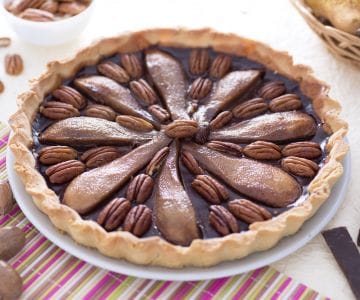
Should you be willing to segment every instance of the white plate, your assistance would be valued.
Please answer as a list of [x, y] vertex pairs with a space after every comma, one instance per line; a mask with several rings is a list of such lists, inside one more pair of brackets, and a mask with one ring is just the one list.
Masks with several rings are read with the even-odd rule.
[[55, 244], [69, 253], [93, 265], [115, 272], [137, 277], [160, 280], [176, 280], [181, 281], [204, 280], [218, 278], [243, 273], [272, 263], [292, 253], [306, 244], [323, 229], [335, 214], [343, 200], [350, 177], [350, 154], [347, 155], [344, 161], [344, 173], [333, 189], [330, 198], [326, 201], [312, 218], [306, 222], [296, 234], [282, 239], [276, 246], [269, 250], [253, 254], [242, 259], [234, 261], [222, 263], [210, 268], [185, 268], [177, 270], [158, 267], [142, 266], [132, 264], [122, 260], [113, 259], [105, 256], [94, 250], [80, 245], [74, 242], [69, 236], [59, 233], [52, 224], [46, 215], [40, 212], [35, 205], [30, 197], [26, 192], [22, 183], [11, 166], [14, 164], [14, 157], [9, 149], [7, 152], [7, 169], [10, 183], [18, 204], [29, 221], [45, 236]]

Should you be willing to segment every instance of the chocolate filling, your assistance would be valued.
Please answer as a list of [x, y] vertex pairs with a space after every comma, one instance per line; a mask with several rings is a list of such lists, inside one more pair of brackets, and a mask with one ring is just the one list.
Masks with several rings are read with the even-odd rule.
[[[262, 75], [258, 83], [236, 101], [235, 105], [239, 103], [243, 100], [251, 99], [257, 97], [257, 92], [260, 86], [269, 81], [280, 81], [285, 84], [287, 92], [298, 95], [302, 101], [303, 107], [300, 111], [304, 112], [312, 116], [316, 122], [317, 126], [316, 134], [310, 139], [305, 139], [308, 141], [314, 141], [320, 144], [322, 151], [322, 156], [314, 160], [320, 167], [323, 165], [325, 157], [325, 146], [328, 136], [324, 131], [320, 120], [316, 115], [313, 109], [310, 99], [303, 95], [297, 83], [266, 68], [262, 65], [258, 63], [243, 57], [232, 56], [232, 70], [259, 70]], [[200, 228], [202, 237], [205, 239], [220, 236], [210, 225], [208, 221], [209, 209], [210, 204], [203, 199], [190, 185], [194, 177], [183, 164], [180, 159], [179, 166], [180, 176], [183, 182], [184, 187], [195, 209], [197, 221]], [[33, 150], [35, 158], [40, 149], [51, 144], [43, 144], [39, 141], [39, 137], [44, 130], [55, 122], [47, 118], [38, 112], [33, 122], [32, 126], [34, 142]], [[181, 62], [185, 71], [185, 75], [189, 83], [193, 82], [197, 77], [189, 72], [189, 64], [188, 60], [191, 49], [174, 48], [164, 47], [152, 47], [170, 54]], [[307, 188], [312, 178], [299, 177], [295, 176], [296, 181], [302, 186], [302, 192], [300, 197], [296, 201], [285, 207], [281, 208], [276, 208], [255, 202], [269, 210], [274, 217], [289, 209], [298, 205], [305, 200], [308, 193]], [[82, 215], [85, 220], [96, 220], [99, 213], [109, 201], [116, 197], [124, 197], [129, 183], [129, 182], [89, 213]], [[85, 76], [94, 75], [100, 75], [97, 71], [95, 66], [89, 66], [83, 68], [71, 78], [64, 80], [62, 84], [74, 87], [74, 79]], [[48, 179], [44, 172], [48, 167], [38, 163], [37, 167], [41, 174], [46, 178], [48, 186], [62, 199], [68, 184], [52, 184]], [[232, 189], [220, 178], [213, 176], [218, 180], [224, 184], [228, 189], [230, 194], [229, 200], [241, 198], [250, 199]], [[77, 150], [80, 155], [85, 151], [98, 145], [74, 145], [70, 145]], [[143, 237], [160, 235], [154, 221], [151, 227]], [[148, 200], [144, 204], [151, 209], [154, 209], [155, 195], [154, 191]], [[138, 146], [137, 144], [118, 146], [123, 152], [129, 151]], [[104, 60], [110, 60], [116, 63], [120, 62], [120, 56], [117, 54]], [[248, 224], [238, 220], [238, 224], [241, 230], [248, 230]], [[218, 54], [211, 49], [207, 49], [212, 62]], [[276, 161], [267, 161], [264, 163], [280, 166], [280, 160]], [[143, 77], [152, 84], [152, 81], [148, 73]], [[52, 99], [52, 95], [47, 95], [44, 100], [44, 103]], [[234, 118], [228, 126], [240, 122]], [[98, 104], [89, 98], [88, 98], [88, 104]], [[144, 52], [136, 54], [144, 60]], [[209, 74], [205, 73], [202, 77], [209, 77], [214, 80]], [[283, 145], [289, 141], [282, 141], [276, 144]], [[186, 99], [190, 104], [191, 100], [188, 95]], [[128, 89], [128, 84], [121, 84]], [[79, 113], [84, 115], [84, 108]], [[222, 203], [225, 207], [228, 201]], [[239, 144], [244, 147], [247, 144]], [[137, 173], [143, 173], [144, 169], [139, 172]], [[157, 94], [161, 95], [158, 89]], [[201, 103], [207, 99], [199, 101]], [[235, 106], [231, 105], [230, 109]]]

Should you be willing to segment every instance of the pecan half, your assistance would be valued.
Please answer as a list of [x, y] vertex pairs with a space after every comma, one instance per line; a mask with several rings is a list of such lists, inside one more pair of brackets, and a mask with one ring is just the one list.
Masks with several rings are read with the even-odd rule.
[[213, 129], [219, 129], [223, 127], [227, 124], [232, 120], [233, 116], [232, 112], [228, 111], [224, 111], [220, 113], [210, 122], [210, 128]]
[[104, 227], [107, 231], [111, 231], [117, 228], [122, 224], [131, 208], [131, 204], [130, 201], [124, 198], [115, 198], [104, 207], [99, 214], [97, 219], [97, 223]]
[[69, 2], [65, 2], [61, 1], [58, 7], [58, 12], [61, 13], [73, 16], [78, 14], [80, 13], [87, 8], [87, 6], [83, 4], [76, 1]]
[[191, 184], [192, 187], [203, 197], [208, 201], [211, 203], [215, 204], [219, 204], [223, 201], [229, 198], [229, 194], [226, 188], [220, 183], [215, 179], [211, 177], [208, 175], [197, 175], [196, 177]]
[[8, 213], [12, 208], [14, 204], [14, 200], [12, 191], [9, 183], [8, 180], [0, 180], [0, 215], [4, 215]]
[[304, 158], [313, 159], [321, 156], [322, 152], [322, 151], [319, 144], [315, 142], [309, 141], [305, 141], [301, 142], [297, 142], [291, 143], [286, 146], [282, 149], [282, 152], [283, 156], [295, 156]]
[[286, 92], [286, 88], [284, 83], [280, 81], [270, 81], [265, 84], [259, 89], [258, 94], [261, 98], [267, 99], [269, 100], [277, 97], [284, 94]]
[[32, 8], [28, 8], [25, 10], [20, 14], [19, 15], [20, 18], [25, 19], [30, 21], [41, 22], [50, 22], [55, 20], [55, 18], [54, 14], [50, 13], [50, 12], [39, 9]]
[[158, 102], [158, 98], [154, 90], [144, 79], [141, 79], [137, 81], [131, 81], [130, 83], [130, 87], [131, 91], [135, 94], [136, 97], [148, 105], [150, 105], [154, 104]]
[[231, 57], [226, 55], [221, 54], [217, 56], [212, 63], [210, 69], [210, 75], [213, 77], [218, 79], [221, 78], [227, 74], [231, 67], [232, 62]]
[[126, 198], [130, 201], [135, 201], [139, 204], [141, 204], [145, 202], [150, 196], [153, 190], [154, 182], [152, 178], [149, 175], [145, 174], [140, 174], [136, 176], [135, 176], [129, 185], [126, 194]]
[[145, 120], [141, 118], [128, 115], [122, 115], [116, 117], [116, 122], [121, 125], [125, 127], [135, 131], [146, 132], [150, 132], [154, 128], [152, 124]]
[[164, 147], [156, 153], [154, 157], [151, 160], [146, 168], [145, 173], [151, 176], [156, 172], [158, 171], [164, 158], [168, 155], [169, 151], [169, 147]]
[[212, 82], [211, 80], [207, 78], [203, 78], [199, 77], [200, 78], [195, 79], [192, 84], [189, 91], [189, 96], [193, 99], [201, 100], [202, 99], [206, 97], [210, 92], [212, 88]]
[[88, 168], [95, 168], [106, 164], [120, 157], [121, 153], [117, 147], [109, 146], [101, 146], [103, 147], [98, 147], [90, 149], [86, 151], [81, 155], [80, 159], [85, 163]]
[[78, 91], [71, 87], [62, 85], [58, 88], [52, 92], [52, 95], [59, 101], [70, 104], [75, 107], [75, 108], [80, 109], [84, 108], [86, 104], [86, 101], [82, 94], [78, 92]]
[[208, 50], [206, 49], [193, 49], [190, 54], [189, 57], [189, 69], [192, 74], [196, 75], [200, 75], [206, 72], [209, 64], [209, 57]]
[[8, 260], [18, 254], [25, 245], [26, 239], [25, 234], [20, 228], [16, 227], [1, 227], [0, 230], [0, 259], [3, 260]]
[[40, 106], [40, 113], [49, 119], [58, 120], [64, 119], [72, 117], [76, 117], [80, 116], [78, 109], [67, 103], [60, 102], [56, 101], [50, 101]]
[[162, 123], [165, 122], [170, 119], [170, 115], [168, 111], [162, 107], [156, 104], [149, 106], [148, 111], [158, 120]]
[[141, 62], [139, 58], [134, 54], [124, 54], [122, 55], [121, 56], [121, 64], [123, 67], [131, 77], [132, 78], [136, 79], [141, 77], [143, 74], [143, 67]]
[[4, 92], [3, 91], [5, 90], [5, 87], [2, 81], [0, 79], [0, 94]]
[[40, 162], [41, 163], [45, 165], [51, 165], [70, 160], [73, 160], [77, 158], [78, 154], [76, 150], [70, 147], [66, 146], [48, 146], [41, 149], [38, 154], [38, 158]]
[[281, 148], [277, 145], [273, 143], [269, 142], [261, 141], [256, 141], [244, 147], [243, 152], [246, 156], [256, 159], [265, 160], [276, 160], [281, 158]]
[[232, 109], [233, 115], [237, 118], [246, 119], [251, 118], [257, 116], [266, 112], [268, 108], [268, 104], [261, 98], [255, 98], [250, 100], [249, 100], [242, 103], [233, 108], [233, 111]]
[[46, 0], [39, 8], [39, 9], [50, 12], [51, 13], [55, 14], [57, 12], [59, 4], [56, 0]]
[[186, 167], [192, 174], [196, 175], [200, 175], [204, 174], [204, 172], [202, 168], [201, 168], [196, 160], [193, 155], [189, 152], [185, 150], [183, 150], [181, 156], [182, 161]]
[[297, 110], [302, 108], [302, 103], [299, 97], [295, 94], [286, 94], [275, 98], [270, 101], [269, 108], [272, 112], [281, 112], [286, 111]]
[[13, 1], [13, 5], [10, 6], [10, 11], [15, 14], [18, 14], [24, 11], [25, 9], [30, 8], [38, 8], [46, 1], [44, 0], [20, 0], [18, 1]]
[[114, 80], [115, 81], [119, 83], [126, 83], [130, 81], [130, 77], [123, 67], [111, 61], [105, 61], [107, 62], [100, 63], [97, 67], [98, 72], [103, 75]]
[[14, 76], [19, 75], [22, 73], [23, 69], [23, 61], [20, 55], [16, 54], [9, 54], [5, 56], [5, 63], [4, 61], [5, 66], [5, 70], [8, 75], [12, 75]]
[[152, 220], [152, 213], [151, 209], [150, 209], [144, 205], [140, 205], [136, 206], [131, 209], [126, 218], [123, 225], [123, 230], [126, 231], [130, 232], [135, 235], [139, 237], [143, 235], [149, 228], [151, 224]]
[[75, 160], [69, 160], [57, 164], [50, 167], [45, 171], [46, 175], [48, 176], [51, 183], [57, 184], [61, 184], [67, 182], [71, 180], [85, 171], [85, 166], [82, 162]]
[[226, 208], [219, 205], [211, 205], [209, 209], [210, 210], [209, 217], [209, 222], [214, 229], [220, 234], [223, 236], [233, 233], [235, 233], [239, 232], [239, 227], [235, 218]]
[[0, 37], [0, 48], [7, 47], [9, 47], [11, 44], [11, 38], [7, 37]]
[[304, 158], [292, 156], [291, 156], [284, 158], [281, 163], [281, 165], [285, 171], [287, 171], [297, 176], [306, 177], [314, 177], [319, 169], [319, 166], [314, 162], [310, 160]]
[[207, 147], [214, 150], [227, 154], [234, 156], [241, 156], [243, 151], [241, 146], [230, 142], [215, 141], [211, 141], [206, 144]]
[[169, 137], [174, 138], [182, 138], [191, 137], [195, 135], [197, 133], [198, 129], [198, 125], [196, 121], [192, 120], [176, 120], [171, 123], [165, 127], [165, 132]]
[[256, 204], [251, 201], [244, 199], [237, 199], [230, 201], [228, 204], [229, 211], [237, 218], [249, 224], [251, 224], [255, 222], [258, 222], [268, 220], [272, 218], [272, 215], [267, 209]]
[[84, 114], [85, 116], [98, 118], [105, 119], [111, 121], [115, 121], [116, 116], [116, 112], [111, 108], [107, 106], [95, 104], [94, 104], [87, 106], [87, 107], [84, 112]]

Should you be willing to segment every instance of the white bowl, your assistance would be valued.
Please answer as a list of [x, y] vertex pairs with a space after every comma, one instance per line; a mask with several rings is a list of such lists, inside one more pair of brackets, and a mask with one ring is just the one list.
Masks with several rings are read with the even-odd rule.
[[89, 22], [92, 11], [93, 11], [95, 0], [93, 0], [85, 10], [79, 14], [62, 20], [49, 22], [38, 22], [26, 20], [18, 17], [7, 11], [4, 6], [4, 0], [0, 0], [1, 3], [0, 8], [0, 12], [6, 19], [9, 24], [21, 39], [32, 44], [47, 46], [51, 46], [63, 44], [74, 39], [79, 36]]

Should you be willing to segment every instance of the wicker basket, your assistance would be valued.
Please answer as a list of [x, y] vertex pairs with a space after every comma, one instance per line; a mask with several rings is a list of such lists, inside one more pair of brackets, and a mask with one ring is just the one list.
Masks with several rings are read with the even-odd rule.
[[302, 0], [291, 0], [292, 3], [315, 33], [317, 33], [321, 39], [325, 42], [329, 50], [336, 55], [349, 61], [350, 61], [360, 67], [360, 37], [351, 34], [338, 29], [334, 27], [325, 25], [320, 22], [312, 13], [310, 8], [305, 5]]

